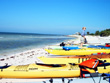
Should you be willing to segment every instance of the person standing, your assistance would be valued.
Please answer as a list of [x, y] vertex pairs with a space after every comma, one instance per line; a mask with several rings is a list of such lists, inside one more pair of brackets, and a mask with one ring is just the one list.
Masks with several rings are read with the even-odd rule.
[[86, 27], [83, 27], [82, 30], [81, 36], [80, 40], [81, 44], [80, 46], [82, 47], [82, 46], [85, 42], [86, 39], [85, 34]]

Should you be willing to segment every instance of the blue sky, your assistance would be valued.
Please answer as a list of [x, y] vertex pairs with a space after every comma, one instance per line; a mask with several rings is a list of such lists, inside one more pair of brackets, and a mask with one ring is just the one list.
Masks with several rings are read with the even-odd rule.
[[82, 27], [84, 26], [88, 29], [85, 31], [89, 31], [91, 33], [96, 31], [97, 30], [103, 30], [107, 28], [110, 28], [110, 0], [0, 0], [0, 32], [13, 32], [32, 33], [36, 33], [55, 34], [73, 34], [76, 32], [81, 32]]

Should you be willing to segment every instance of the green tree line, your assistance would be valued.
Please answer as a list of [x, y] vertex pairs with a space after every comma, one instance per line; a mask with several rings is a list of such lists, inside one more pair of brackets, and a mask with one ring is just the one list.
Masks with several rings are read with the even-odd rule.
[[87, 35], [96, 35], [105, 36], [109, 36], [110, 34], [110, 29], [105, 29], [107, 30], [97, 31], [95, 33], [91, 33], [87, 32]]

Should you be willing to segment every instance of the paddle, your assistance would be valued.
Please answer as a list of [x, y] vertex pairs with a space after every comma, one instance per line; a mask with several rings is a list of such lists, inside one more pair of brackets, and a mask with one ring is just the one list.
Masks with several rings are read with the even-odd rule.
[[2, 70], [11, 66], [12, 65], [8, 65], [7, 62], [5, 66], [0, 66], [1, 71], [4, 71]]
[[79, 63], [69, 63], [69, 64], [74, 66], [75, 65], [79, 65]]
[[61, 67], [67, 65], [65, 64], [49, 64], [39, 63], [35, 63], [38, 65], [50, 67]]
[[12, 65], [8, 65], [7, 62], [5, 66], [0, 66], [0, 69], [4, 69], [10, 67]]

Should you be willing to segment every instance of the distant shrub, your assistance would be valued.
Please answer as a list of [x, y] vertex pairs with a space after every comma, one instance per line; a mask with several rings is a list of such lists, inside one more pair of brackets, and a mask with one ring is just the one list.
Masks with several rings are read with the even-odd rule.
[[[89, 35], [96, 35], [105, 36], [109, 36], [110, 34], [110, 29], [105, 29], [107, 30], [97, 31], [94, 33], [89, 33]], [[88, 34], [88, 33], [87, 32], [87, 34]]]

